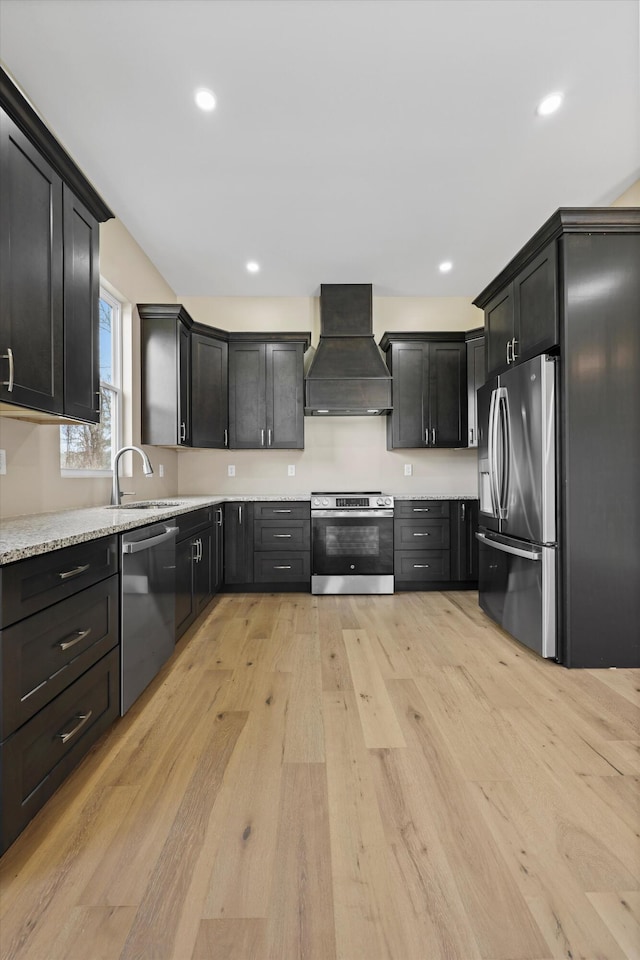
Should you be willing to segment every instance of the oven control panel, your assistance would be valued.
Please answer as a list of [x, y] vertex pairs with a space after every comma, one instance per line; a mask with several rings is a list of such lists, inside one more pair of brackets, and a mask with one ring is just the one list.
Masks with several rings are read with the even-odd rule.
[[392, 508], [394, 501], [393, 497], [380, 493], [354, 494], [316, 493], [311, 494], [311, 504], [312, 510], [325, 509], [346, 510], [350, 509], [359, 510], [373, 510], [377, 508]]

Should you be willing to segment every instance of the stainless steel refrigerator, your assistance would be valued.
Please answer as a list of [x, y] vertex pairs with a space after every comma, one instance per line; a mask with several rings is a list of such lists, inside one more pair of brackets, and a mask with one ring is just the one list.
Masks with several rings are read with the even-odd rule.
[[479, 548], [479, 588], [480, 606], [492, 619], [515, 638], [544, 657], [555, 658], [557, 653], [557, 584], [558, 568], [556, 522], [556, 366], [554, 358], [543, 355], [522, 364], [487, 382], [478, 392]]

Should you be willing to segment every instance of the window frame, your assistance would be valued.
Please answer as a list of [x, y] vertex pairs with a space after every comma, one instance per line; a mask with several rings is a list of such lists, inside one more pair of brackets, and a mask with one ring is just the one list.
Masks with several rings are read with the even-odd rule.
[[[103, 388], [112, 394], [112, 422], [110, 463], [112, 463], [115, 454], [122, 444], [123, 424], [123, 314], [124, 303], [107, 289], [101, 281], [98, 298], [108, 303], [112, 311], [111, 344], [112, 382], [100, 380], [98, 389], [101, 405]], [[63, 467], [61, 458], [60, 467], [61, 478], [112, 478], [113, 469], [76, 468]], [[62, 434], [60, 430], [60, 457], [62, 458]], [[61, 428], [68, 425], [61, 424]], [[73, 426], [72, 422], [68, 426]]]

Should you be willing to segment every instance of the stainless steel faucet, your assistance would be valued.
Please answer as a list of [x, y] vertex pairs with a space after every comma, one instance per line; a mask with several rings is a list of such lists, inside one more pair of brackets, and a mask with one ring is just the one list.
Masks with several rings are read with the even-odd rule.
[[112, 467], [113, 473], [111, 501], [111, 505], [120, 506], [122, 495], [133, 495], [133, 492], [120, 491], [118, 469], [119, 465], [119, 461], [123, 453], [130, 451], [135, 451], [140, 454], [143, 461], [143, 471], [145, 476], [149, 477], [153, 475], [154, 471], [148, 456], [142, 449], [134, 445], [130, 445], [120, 448], [113, 457]]

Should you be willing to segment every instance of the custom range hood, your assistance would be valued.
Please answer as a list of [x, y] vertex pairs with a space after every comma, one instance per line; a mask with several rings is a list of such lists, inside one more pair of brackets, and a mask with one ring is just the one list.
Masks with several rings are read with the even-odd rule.
[[321, 284], [320, 308], [321, 314], [321, 331], [320, 340], [305, 376], [305, 415], [332, 416], [372, 416], [388, 412], [392, 408], [391, 376], [387, 368], [381, 351], [374, 341], [372, 322], [372, 284]]

